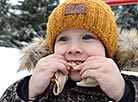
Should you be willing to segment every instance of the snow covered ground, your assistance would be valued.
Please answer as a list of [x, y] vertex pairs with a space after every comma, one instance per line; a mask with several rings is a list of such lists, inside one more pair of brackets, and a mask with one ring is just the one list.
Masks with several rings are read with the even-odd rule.
[[17, 72], [17, 71], [19, 67], [19, 60], [21, 56], [20, 51], [20, 50], [12, 48], [10, 48], [0, 47], [0, 98], [1, 96], [7, 87], [19, 79], [20, 79], [25, 76], [31, 73], [28, 72], [26, 71]]
[[[31, 74], [27, 71], [25, 71], [17, 72], [17, 71], [19, 67], [19, 60], [21, 56], [20, 51], [20, 50], [12, 48], [0, 47], [0, 97], [7, 88], [8, 86], [12, 84], [16, 81], [24, 77], [25, 76]], [[132, 74], [138, 76], [138, 73], [134, 72], [127, 72], [123, 71], [123, 73], [131, 75]]]

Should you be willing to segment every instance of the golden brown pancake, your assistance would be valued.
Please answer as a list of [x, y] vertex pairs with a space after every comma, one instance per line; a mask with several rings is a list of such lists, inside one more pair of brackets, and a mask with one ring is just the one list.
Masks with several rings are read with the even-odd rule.
[[[54, 78], [50, 79], [55, 82], [53, 90], [54, 95], [57, 95], [61, 93], [67, 80], [68, 80], [68, 76], [63, 74], [64, 73], [62, 73], [58, 71], [58, 72], [55, 73]], [[95, 79], [91, 78], [88, 77], [88, 78], [83, 79], [79, 82], [75, 83], [78, 85], [76, 86], [89, 87], [94, 87], [98, 85], [98, 83]], [[72, 69], [73, 68], [75, 70], [77, 70], [78, 66], [83, 62], [68, 62], [68, 63]]]

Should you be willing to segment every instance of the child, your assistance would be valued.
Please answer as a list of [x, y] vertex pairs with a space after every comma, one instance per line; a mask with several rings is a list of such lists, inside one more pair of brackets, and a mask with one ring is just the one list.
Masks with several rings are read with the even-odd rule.
[[[1, 98], [1, 102], [25, 102], [29, 101], [38, 102], [97, 102], [106, 102], [110, 101], [123, 102], [137, 102], [138, 100], [137, 93], [138, 95], [138, 78], [130, 76], [122, 75], [119, 70], [116, 64], [112, 58], [113, 58], [116, 52], [118, 44], [118, 30], [115, 21], [114, 15], [109, 6], [100, 0], [67, 0], [57, 7], [56, 7], [50, 16], [47, 26], [47, 38], [43, 42], [43, 40], [36, 44], [31, 45], [24, 49], [23, 49], [26, 54], [23, 56], [21, 66], [24, 70], [26, 68], [29, 70], [34, 67], [32, 75], [24, 78], [18, 81], [9, 87], [5, 92]], [[74, 70], [70, 65], [70, 63], [80, 63]]]

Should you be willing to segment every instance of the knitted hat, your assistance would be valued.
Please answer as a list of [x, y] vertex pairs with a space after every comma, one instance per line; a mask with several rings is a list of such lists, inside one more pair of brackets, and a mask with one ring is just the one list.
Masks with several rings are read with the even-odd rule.
[[64, 2], [60, 4], [54, 9], [49, 18], [49, 20], [47, 24], [47, 43], [51, 50], [52, 52], [54, 49], [54, 45], [57, 35], [63, 31], [72, 28], [79, 28], [87, 30], [98, 36], [98, 37], [104, 45], [107, 51], [107, 56], [109, 57], [113, 57], [117, 48], [118, 38], [118, 31], [117, 26], [115, 22], [115, 19], [114, 14], [109, 6], [104, 2], [100, 0], [65, 0]]

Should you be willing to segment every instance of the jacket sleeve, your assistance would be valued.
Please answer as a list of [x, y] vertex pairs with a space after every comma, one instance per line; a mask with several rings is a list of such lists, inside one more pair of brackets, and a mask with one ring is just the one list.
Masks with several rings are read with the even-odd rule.
[[25, 101], [21, 99], [18, 95], [17, 90], [17, 88], [20, 82], [26, 78], [26, 77], [22, 79], [18, 81], [17, 81], [6, 89], [6, 90], [0, 99], [0, 102], [25, 102]]
[[134, 90], [135, 99], [134, 102], [138, 102], [138, 77], [130, 75], [129, 76], [125, 75], [124, 77], [126, 81], [130, 83], [131, 84], [133, 89], [131, 90], [135, 89]]

